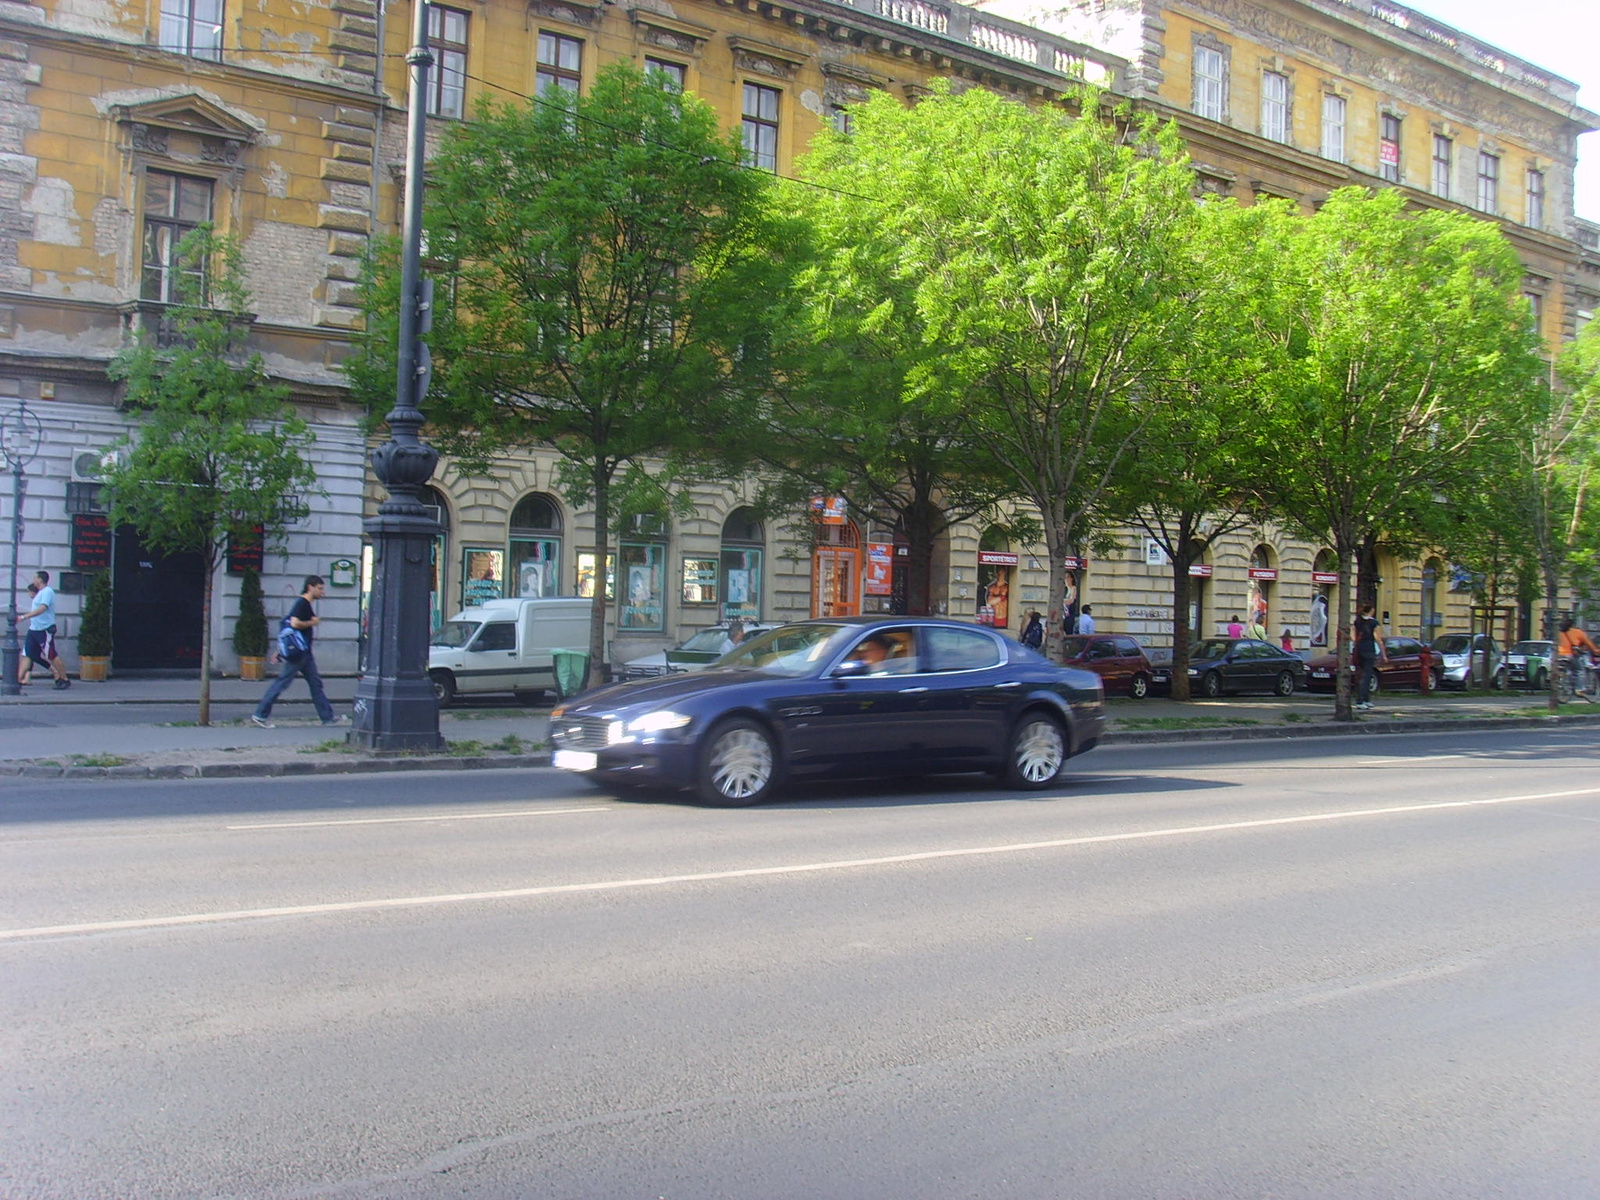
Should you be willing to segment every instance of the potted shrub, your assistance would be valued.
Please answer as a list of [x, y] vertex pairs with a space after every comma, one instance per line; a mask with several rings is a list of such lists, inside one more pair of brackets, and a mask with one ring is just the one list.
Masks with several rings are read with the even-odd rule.
[[264, 678], [269, 639], [263, 594], [258, 573], [253, 569], [246, 569], [243, 574], [239, 599], [239, 612], [234, 629], [233, 646], [239, 657], [241, 680], [259, 681]]
[[104, 682], [108, 677], [112, 650], [111, 609], [112, 592], [109, 571], [102, 571], [95, 576], [88, 589], [80, 616], [78, 643], [79, 665], [79, 679], [86, 682]]

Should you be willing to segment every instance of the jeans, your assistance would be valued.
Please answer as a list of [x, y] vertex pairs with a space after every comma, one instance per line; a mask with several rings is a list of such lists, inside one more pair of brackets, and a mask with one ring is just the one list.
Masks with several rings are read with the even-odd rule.
[[1377, 656], [1358, 655], [1356, 661], [1359, 682], [1357, 703], [1368, 703], [1371, 696], [1373, 683], [1375, 679], [1378, 661]]
[[278, 677], [271, 684], [259, 703], [254, 715], [262, 719], [269, 717], [274, 703], [299, 673], [304, 675], [310, 688], [313, 703], [320, 718], [325, 723], [334, 720], [334, 713], [328, 700], [312, 653], [308, 652], [295, 663], [283, 657]]

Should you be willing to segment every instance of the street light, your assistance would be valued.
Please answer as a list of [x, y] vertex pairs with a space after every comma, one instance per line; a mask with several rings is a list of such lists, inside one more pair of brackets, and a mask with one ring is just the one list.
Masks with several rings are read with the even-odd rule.
[[0, 419], [0, 452], [11, 469], [13, 480], [13, 500], [8, 620], [0, 657], [0, 672], [4, 673], [0, 685], [0, 695], [17, 696], [21, 694], [21, 686], [18, 678], [21, 648], [18, 641], [16, 600], [19, 545], [23, 528], [22, 503], [24, 492], [24, 467], [36, 457], [42, 442], [42, 425], [38, 417], [27, 409], [26, 400], [19, 400], [16, 411]]

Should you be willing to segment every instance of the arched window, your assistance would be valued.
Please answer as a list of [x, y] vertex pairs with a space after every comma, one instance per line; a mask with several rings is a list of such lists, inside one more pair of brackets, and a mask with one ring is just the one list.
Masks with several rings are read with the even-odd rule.
[[1204, 630], [1203, 623], [1205, 619], [1207, 586], [1212, 575], [1213, 566], [1204, 559], [1209, 552], [1205, 543], [1193, 540], [1188, 547], [1190, 565], [1189, 570], [1188, 630], [1191, 641], [1206, 636], [1209, 631]]
[[617, 628], [619, 632], [646, 632], [663, 630], [665, 623], [665, 579], [667, 518], [664, 512], [637, 513], [625, 519], [619, 532], [618, 550], [624, 591], [617, 598]]
[[731, 511], [723, 526], [717, 575], [720, 591], [723, 619], [759, 620], [762, 613], [763, 587], [764, 528], [754, 509], [742, 507]]
[[1277, 571], [1271, 548], [1263, 544], [1256, 547], [1252, 553], [1248, 572], [1248, 609], [1245, 628], [1255, 636], [1272, 639], [1273, 601]]
[[508, 535], [509, 583], [517, 597], [542, 597], [559, 595], [560, 582], [561, 535], [563, 528], [561, 509], [552, 497], [535, 493], [523, 497], [511, 511]]
[[992, 526], [985, 529], [980, 537], [977, 566], [978, 598], [977, 622], [981, 624], [1005, 627], [1009, 625], [1009, 602], [1017, 555], [1010, 550], [1009, 530]]
[[1421, 609], [1419, 623], [1421, 640], [1431, 643], [1443, 622], [1443, 617], [1439, 604], [1439, 583], [1446, 573], [1442, 560], [1434, 557], [1425, 561], [1421, 578]]
[[1310, 603], [1308, 645], [1315, 647], [1328, 646], [1331, 615], [1338, 578], [1338, 558], [1333, 550], [1324, 548], [1316, 554], [1313, 564], [1312, 581], [1313, 585]]

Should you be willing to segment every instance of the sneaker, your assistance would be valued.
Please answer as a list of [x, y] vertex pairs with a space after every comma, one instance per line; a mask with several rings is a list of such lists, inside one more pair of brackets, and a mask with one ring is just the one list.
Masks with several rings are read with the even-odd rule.
[[329, 720], [321, 722], [325, 726], [343, 726], [351, 724], [351, 720], [349, 716], [345, 715], [341, 715]]
[[266, 718], [253, 714], [250, 718], [251, 723], [256, 726], [265, 729], [270, 729], [275, 728], [275, 724]]
[[63, 690], [70, 688], [71, 684], [70, 680], [63, 678], [55, 681], [54, 686], [56, 690]]

